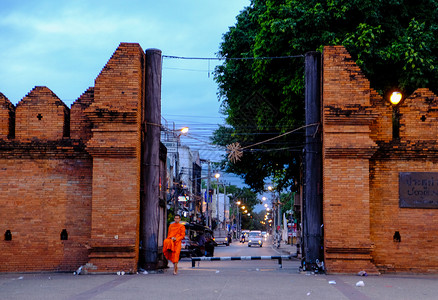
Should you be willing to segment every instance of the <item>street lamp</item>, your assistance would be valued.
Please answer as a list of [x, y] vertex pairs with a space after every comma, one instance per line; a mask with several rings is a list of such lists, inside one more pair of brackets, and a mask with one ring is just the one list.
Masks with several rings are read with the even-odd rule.
[[398, 91], [393, 91], [389, 97], [389, 100], [392, 105], [393, 109], [393, 114], [392, 118], [393, 124], [393, 139], [398, 139], [400, 136], [400, 131], [399, 133], [400, 127], [400, 121], [399, 104], [402, 99], [402, 93]]
[[402, 94], [400, 93], [401, 92], [395, 91], [390, 95], [390, 99], [389, 99], [392, 105], [397, 105], [402, 99]]
[[241, 227], [240, 212], [239, 207], [241, 203], [241, 201], [237, 201], [236, 203], [237, 207], [237, 217], [238, 215], [237, 220], [237, 239], [240, 239], [240, 225]]

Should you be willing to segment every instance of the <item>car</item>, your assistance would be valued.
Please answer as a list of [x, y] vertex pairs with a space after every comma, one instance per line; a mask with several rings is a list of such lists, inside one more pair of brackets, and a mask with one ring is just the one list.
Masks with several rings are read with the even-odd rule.
[[215, 242], [219, 245], [222, 245], [229, 246], [230, 242], [229, 238], [229, 234], [227, 230], [221, 229], [215, 229], [213, 233], [213, 238]]
[[263, 237], [260, 231], [251, 231], [250, 233], [249, 231], [248, 242], [248, 247], [255, 246], [263, 247]]
[[200, 257], [205, 256], [214, 257], [214, 248], [217, 244], [213, 241], [213, 233], [211, 229], [205, 226], [195, 223], [181, 221], [180, 223], [184, 225], [186, 229], [186, 233], [185, 236], [181, 242], [181, 249], [180, 258], [187, 257]]

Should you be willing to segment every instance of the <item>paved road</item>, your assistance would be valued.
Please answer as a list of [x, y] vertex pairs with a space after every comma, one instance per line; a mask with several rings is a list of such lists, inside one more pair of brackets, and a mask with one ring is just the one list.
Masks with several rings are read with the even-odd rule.
[[[423, 276], [419, 275], [388, 275], [363, 277], [339, 275], [319, 275], [299, 272], [299, 262], [295, 260], [283, 262], [283, 268], [279, 269], [276, 261], [237, 261], [203, 262], [192, 269], [190, 259], [183, 259], [180, 263], [180, 273], [176, 276], [172, 275], [172, 270], [168, 269], [159, 274], [113, 275], [85, 275], [75, 276], [69, 273], [7, 274], [0, 274], [0, 299], [148, 299], [233, 299], [237, 298], [244, 299], [344, 299], [438, 299], [438, 275]], [[233, 256], [248, 255], [249, 251], [255, 255], [265, 255], [269, 252], [277, 256], [276, 249], [271, 249], [270, 245], [265, 245], [262, 249], [249, 247], [234, 242], [230, 247], [216, 247], [216, 254], [220, 256]], [[361, 280], [365, 283], [365, 287], [356, 287], [356, 283]]]

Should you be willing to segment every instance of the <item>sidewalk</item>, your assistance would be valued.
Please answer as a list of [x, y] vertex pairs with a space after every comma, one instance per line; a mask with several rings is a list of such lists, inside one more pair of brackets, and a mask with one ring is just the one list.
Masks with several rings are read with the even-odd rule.
[[[24, 274], [16, 273], [0, 274], [0, 299], [11, 300], [31, 299], [40, 300], [83, 300], [142, 299], [216, 300], [237, 299], [311, 299], [338, 300], [411, 299], [416, 300], [431, 299], [437, 299], [438, 291], [438, 275], [383, 275], [379, 276], [331, 275], [313, 274], [309, 272], [298, 272], [299, 261], [293, 260], [284, 263], [283, 269], [269, 267], [257, 268], [252, 264], [243, 263], [237, 268], [229, 265], [233, 262], [211, 264], [196, 268], [192, 268], [189, 261], [181, 262], [179, 276], [172, 275], [171, 269], [158, 274], [110, 275], [85, 275], [75, 276], [71, 273], [40, 273]], [[285, 245], [284, 250], [292, 247]]]
[[298, 250], [296, 245], [286, 244], [283, 242], [282, 241], [279, 250], [280, 250], [287, 255], [289, 255], [293, 257], [294, 258], [301, 259], [301, 255], [299, 255], [297, 250]]

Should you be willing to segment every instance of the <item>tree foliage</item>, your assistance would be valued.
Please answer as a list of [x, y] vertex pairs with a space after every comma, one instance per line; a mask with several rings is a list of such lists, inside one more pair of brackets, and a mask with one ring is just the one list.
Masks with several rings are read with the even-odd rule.
[[[420, 87], [427, 87], [437, 93], [438, 77], [437, 66], [438, 44], [434, 33], [437, 29], [438, 1], [434, 0], [409, 1], [405, 0], [336, 0], [314, 1], [288, 0], [252, 0], [250, 5], [239, 13], [236, 24], [225, 33], [220, 47], [219, 56], [229, 58], [215, 70], [223, 112], [226, 116], [227, 126], [220, 127], [214, 134], [213, 142], [224, 146], [237, 141], [245, 148], [243, 158], [235, 164], [223, 160], [223, 166], [227, 171], [240, 175], [255, 191], [262, 191], [265, 177], [276, 176], [281, 186], [290, 186], [298, 174], [301, 149], [303, 145], [303, 131], [299, 131], [253, 147], [250, 146], [302, 126], [304, 122], [304, 61], [302, 55], [310, 51], [321, 51], [325, 45], [344, 45], [370, 81], [372, 87], [382, 95], [396, 87], [408, 94]], [[255, 59], [236, 59], [232, 58], [259, 58]]]

